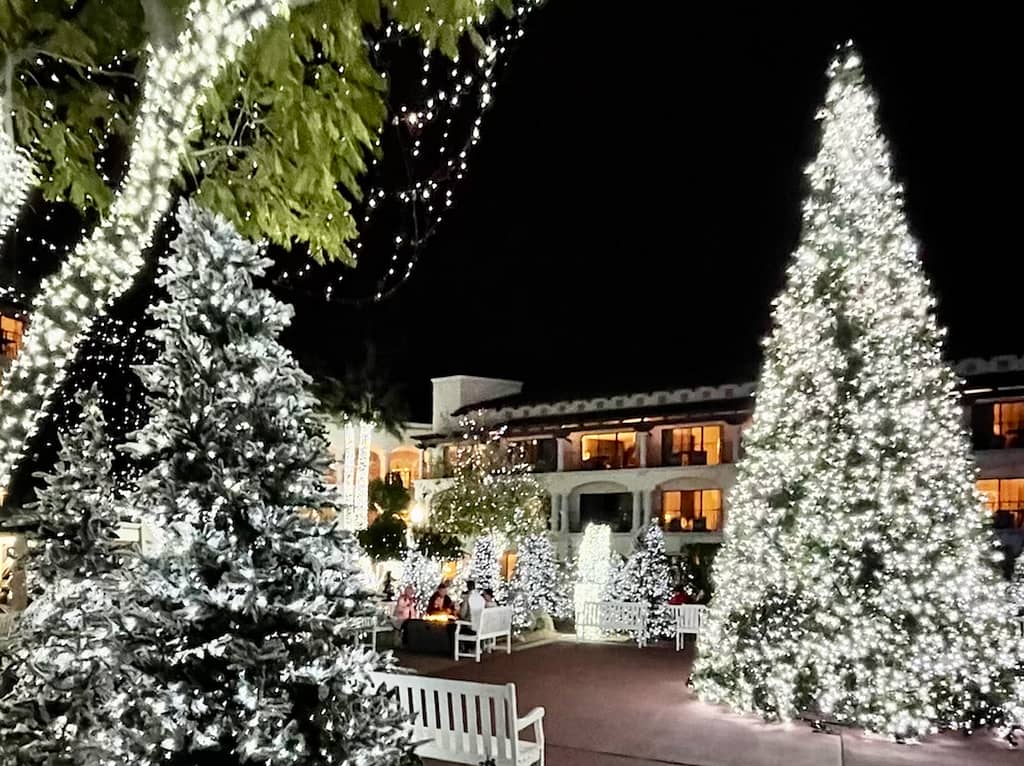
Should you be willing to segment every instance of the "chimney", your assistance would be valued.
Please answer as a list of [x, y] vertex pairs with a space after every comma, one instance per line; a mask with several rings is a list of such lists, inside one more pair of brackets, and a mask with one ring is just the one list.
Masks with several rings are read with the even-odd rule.
[[458, 425], [458, 417], [452, 417], [452, 413], [464, 407], [497, 398], [521, 393], [523, 382], [518, 381], [463, 375], [455, 375], [432, 379], [433, 391], [433, 401], [432, 430], [436, 433], [447, 433], [455, 430]]

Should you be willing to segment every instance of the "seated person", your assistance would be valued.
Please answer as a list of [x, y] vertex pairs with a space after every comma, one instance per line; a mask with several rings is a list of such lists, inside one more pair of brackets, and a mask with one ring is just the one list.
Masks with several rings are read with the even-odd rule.
[[674, 590], [672, 597], [667, 601], [671, 605], [680, 605], [692, 603], [692, 599], [682, 586], [677, 586]]
[[460, 605], [458, 615], [461, 620], [473, 622], [473, 616], [479, 612], [485, 605], [485, 599], [477, 589], [475, 581], [468, 579], [466, 584], [467, 588], [466, 593]]
[[391, 617], [393, 625], [397, 628], [401, 628], [405, 621], [412, 619], [416, 619], [418, 615], [415, 599], [415, 592], [412, 585], [407, 585], [402, 592], [397, 601]]
[[494, 594], [492, 589], [488, 588], [482, 591], [482, 596], [485, 608], [489, 607], [493, 607], [498, 605], [495, 599]]
[[445, 581], [439, 585], [437, 589], [428, 601], [427, 614], [454, 614], [455, 610], [453, 602], [448, 593], [448, 583]]

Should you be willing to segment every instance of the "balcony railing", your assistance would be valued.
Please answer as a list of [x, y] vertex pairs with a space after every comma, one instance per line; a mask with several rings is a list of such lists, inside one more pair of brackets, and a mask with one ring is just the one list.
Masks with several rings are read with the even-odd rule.
[[992, 509], [993, 513], [993, 528], [998, 530], [1015, 529], [1019, 529], [1024, 528], [1024, 501], [1005, 501], [1000, 503]]
[[668, 466], [693, 466], [715, 464], [727, 464], [733, 462], [733, 453], [731, 441], [723, 441], [718, 444], [717, 458], [714, 450], [695, 450], [674, 452], [666, 450], [662, 456], [662, 464]]

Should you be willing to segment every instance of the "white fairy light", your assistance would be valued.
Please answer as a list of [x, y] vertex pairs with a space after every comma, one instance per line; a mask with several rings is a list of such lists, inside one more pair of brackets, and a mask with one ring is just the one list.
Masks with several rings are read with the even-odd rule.
[[55, 275], [43, 281], [31, 311], [32, 321], [19, 354], [4, 379], [0, 391], [0, 489], [8, 486], [13, 472], [66, 373], [66, 368], [96, 317], [131, 285], [144, 263], [142, 252], [149, 246], [156, 226], [168, 211], [172, 199], [171, 186], [191, 132], [197, 125], [198, 113], [215, 78], [258, 30], [276, 16], [287, 14], [290, 5], [282, 0], [194, 0], [186, 12], [186, 26], [173, 49], [149, 47], [143, 98], [136, 119], [128, 169], [122, 187], [104, 221], [72, 254]]
[[367, 513], [369, 506], [369, 471], [371, 456], [371, 439], [374, 429], [373, 423], [366, 421], [360, 421], [358, 429], [358, 447], [355, 478], [354, 499], [354, 504], [352, 508], [352, 531], [359, 530], [366, 528], [368, 518]]
[[13, 223], [22, 207], [34, 183], [33, 168], [31, 160], [27, 152], [16, 144], [13, 137], [5, 126], [5, 121], [0, 114], [0, 247], [9, 227]]

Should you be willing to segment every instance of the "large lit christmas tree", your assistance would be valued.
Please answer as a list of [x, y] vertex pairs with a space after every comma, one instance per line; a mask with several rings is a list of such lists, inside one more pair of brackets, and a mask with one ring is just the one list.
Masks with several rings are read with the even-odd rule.
[[354, 562], [356, 547], [352, 535], [318, 519], [331, 500], [322, 484], [329, 458], [313, 398], [304, 390], [310, 381], [276, 339], [293, 315], [291, 309], [254, 285], [269, 264], [257, 247], [240, 237], [225, 219], [184, 203], [177, 214], [181, 231], [158, 279], [169, 297], [153, 309], [163, 350], [155, 363], [139, 371], [150, 393], [151, 420], [134, 438], [131, 449], [153, 465], [131, 501], [159, 524], [164, 544], [139, 586], [151, 615], [139, 636], [157, 643], [162, 651], [148, 667], [159, 683], [162, 735], [159, 740], [165, 764], [257, 764], [304, 766], [331, 762], [393, 764], [409, 750], [408, 727], [396, 701], [376, 691], [368, 673], [382, 665], [378, 655], [352, 647], [353, 618], [373, 612]]
[[810, 714], [901, 738], [944, 728], [968, 729], [992, 723], [999, 716], [993, 705], [1005, 690], [1004, 655], [1012, 658], [1014, 648], [993, 563], [997, 556], [974, 480], [974, 468], [962, 425], [954, 374], [942, 359], [942, 331], [934, 320], [934, 303], [904, 216], [901, 187], [892, 179], [889, 151], [877, 125], [875, 98], [865, 82], [858, 55], [848, 46], [830, 66], [819, 153], [806, 172], [809, 186], [800, 241], [787, 274], [787, 286], [774, 304], [773, 329], [767, 340], [752, 426], [745, 434], [745, 457], [738, 469], [724, 548], [715, 563], [716, 591], [705, 632], [701, 635], [694, 683], [701, 698], [777, 719]]
[[554, 618], [567, 618], [571, 610], [568, 588], [553, 547], [547, 535], [530, 535], [519, 544], [514, 569], [509, 585], [510, 602], [513, 608], [513, 627], [517, 632], [532, 629], [539, 614], [547, 614]]
[[664, 536], [656, 521], [652, 521], [642, 532], [637, 541], [637, 549], [626, 563], [620, 576], [619, 600], [647, 604], [647, 616], [644, 634], [635, 636], [642, 643], [674, 636], [674, 621], [667, 604], [671, 596], [670, 569], [665, 547]]

